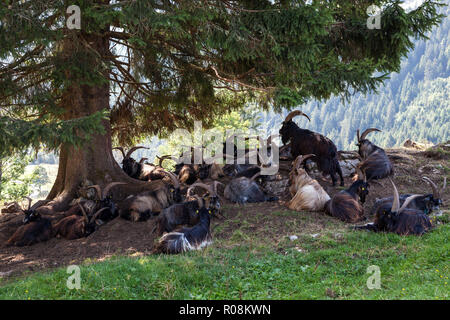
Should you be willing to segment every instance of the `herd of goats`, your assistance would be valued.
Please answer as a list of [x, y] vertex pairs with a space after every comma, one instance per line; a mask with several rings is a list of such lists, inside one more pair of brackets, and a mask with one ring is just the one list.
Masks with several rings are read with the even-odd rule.
[[[210, 221], [212, 216], [224, 218], [220, 211], [224, 196], [230, 202], [242, 204], [278, 200], [275, 196], [268, 195], [260, 185], [264, 176], [260, 172], [262, 163], [254, 164], [203, 164], [176, 164], [174, 173], [162, 168], [162, 162], [172, 156], [158, 157], [159, 165], [145, 163], [146, 158], [137, 161], [130, 156], [142, 146], [132, 148], [126, 153], [122, 147], [116, 147], [123, 155], [122, 168], [129, 176], [141, 180], [151, 181], [164, 179], [163, 188], [129, 196], [122, 201], [114, 202], [109, 190], [122, 182], [111, 182], [102, 189], [99, 185], [88, 186], [85, 190], [95, 190], [95, 199], [82, 198], [77, 200], [56, 224], [49, 218], [41, 216], [36, 210], [39, 205], [31, 206], [31, 198], [27, 209], [23, 209], [16, 203], [11, 204], [16, 210], [24, 213], [23, 223], [7, 241], [7, 245], [23, 246], [45, 241], [53, 237], [76, 239], [88, 236], [109, 221], [117, 217], [136, 222], [155, 219], [154, 230], [160, 238], [153, 250], [154, 253], [175, 254], [204, 247], [211, 242]], [[432, 194], [414, 195], [408, 194], [400, 195], [390, 177], [394, 172], [393, 165], [384, 150], [366, 139], [368, 134], [379, 129], [369, 128], [361, 134], [357, 130], [358, 152], [360, 161], [355, 167], [355, 174], [352, 185], [330, 197], [320, 184], [307, 173], [306, 160], [314, 161], [324, 176], [330, 175], [334, 187], [339, 174], [340, 186], [345, 185], [338, 158], [337, 148], [331, 140], [320, 134], [299, 127], [292, 119], [296, 116], [302, 115], [309, 119], [307, 115], [298, 110], [290, 113], [285, 119], [279, 132], [284, 147], [279, 150], [287, 153], [292, 161], [289, 177], [289, 191], [291, 198], [286, 204], [288, 208], [298, 211], [323, 211], [327, 214], [348, 223], [356, 223], [365, 220], [363, 205], [369, 193], [369, 185], [372, 181], [387, 178], [392, 182], [394, 196], [377, 200], [373, 208], [374, 222], [352, 228], [376, 231], [392, 232], [402, 235], [421, 235], [433, 227], [428, 215], [442, 204], [440, 194], [447, 184], [445, 178], [442, 191], [428, 177], [422, 177], [432, 188]], [[228, 175], [231, 179], [226, 186], [216, 180]], [[224, 187], [223, 196], [219, 195], [218, 185]], [[234, 158], [238, 154], [235, 145]]]

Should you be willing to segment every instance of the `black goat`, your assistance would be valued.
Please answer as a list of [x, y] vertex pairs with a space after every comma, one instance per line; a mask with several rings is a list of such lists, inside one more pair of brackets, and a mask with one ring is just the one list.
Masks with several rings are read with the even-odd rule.
[[167, 176], [171, 179], [172, 184], [164, 183], [162, 187], [153, 191], [147, 191], [134, 196], [130, 196], [118, 204], [119, 215], [121, 218], [135, 222], [148, 220], [151, 217], [160, 213], [165, 208], [175, 203], [179, 203], [183, 200], [180, 189], [180, 184], [176, 176], [170, 172], [166, 172]]
[[209, 245], [212, 241], [210, 230], [210, 218], [211, 218], [209, 210], [200, 202], [200, 207], [198, 215], [200, 220], [194, 227], [180, 227], [169, 233], [163, 235], [151, 253], [177, 254], [192, 250], [197, 250]]
[[341, 191], [333, 196], [332, 198], [325, 203], [325, 212], [329, 215], [337, 218], [345, 222], [350, 222], [354, 223], [364, 219], [364, 210], [362, 205], [365, 201], [369, 191], [368, 192], [369, 185], [363, 173], [359, 172], [358, 171], [359, 179], [352, 184], [348, 189]]
[[138, 162], [130, 156], [131, 154], [138, 149], [149, 149], [142, 146], [135, 146], [126, 153], [122, 147], [117, 147], [113, 148], [121, 151], [123, 156], [122, 165], [124, 172], [132, 178], [144, 181], [149, 181], [153, 180], [162, 179], [162, 177], [159, 171], [159, 167], [152, 164], [148, 164], [143, 162], [148, 158], [143, 158]]
[[[441, 192], [434, 182], [430, 179], [426, 177], [421, 178], [428, 183], [429, 183], [432, 188], [433, 192], [432, 194], [424, 194], [419, 196], [415, 198], [408, 204], [407, 208], [421, 211], [427, 215], [431, 213], [435, 210], [439, 210], [440, 205], [442, 204], [441, 195], [446, 186], [446, 177], [444, 178], [444, 182], [443, 187]], [[391, 208], [393, 201], [393, 197], [388, 197], [386, 198], [378, 199], [375, 203], [372, 209], [372, 214], [376, 214], [380, 210], [382, 211]], [[400, 205], [401, 205], [412, 195], [410, 194], [399, 195]]]
[[365, 172], [368, 180], [372, 180], [381, 179], [385, 178], [394, 174], [393, 166], [384, 149], [377, 146], [368, 140], [366, 138], [367, 134], [371, 132], [376, 131], [380, 132], [381, 130], [374, 128], [369, 128], [364, 131], [360, 137], [359, 130], [358, 128], [357, 133], [357, 137], [358, 141], [357, 145], [359, 149], [358, 152], [362, 159], [362, 160], [358, 165], [359, 168]]
[[29, 202], [28, 209], [22, 210], [25, 215], [23, 221], [23, 225], [18, 228], [13, 235], [9, 238], [7, 242], [7, 246], [29, 246], [41, 242], [48, 240], [54, 236], [54, 232], [51, 221], [50, 219], [42, 217], [40, 213], [36, 212], [36, 206], [31, 207], [32, 200], [27, 197]]
[[[199, 222], [199, 218], [198, 211], [200, 208], [201, 203], [198, 196], [194, 195], [197, 200], [187, 201], [183, 203], [174, 204], [169, 207], [164, 209], [158, 217], [155, 224], [155, 228], [158, 235], [162, 235], [165, 232], [170, 232], [180, 225], [184, 225], [193, 226]], [[190, 186], [186, 194], [189, 198], [192, 190], [196, 187], [200, 187], [206, 190], [207, 194], [202, 197], [206, 207], [213, 216], [219, 213], [221, 205], [219, 196], [217, 194], [217, 184], [220, 182], [215, 182], [214, 189], [211, 186], [197, 182]]]
[[302, 115], [311, 120], [308, 116], [301, 111], [297, 110], [289, 113], [285, 120], [283, 121], [281, 129], [279, 131], [284, 146], [285, 145], [290, 142], [291, 146], [291, 156], [295, 159], [300, 155], [314, 154], [315, 156], [311, 160], [317, 163], [318, 169], [325, 175], [330, 175], [332, 180], [333, 186], [335, 186], [337, 181], [336, 172], [340, 178], [340, 185], [344, 186], [344, 181], [341, 168], [338, 159], [338, 155], [336, 146], [331, 140], [324, 136], [306, 129], [301, 129], [292, 120], [295, 116]]
[[400, 208], [400, 201], [398, 192], [393, 181], [389, 178], [393, 186], [394, 193], [392, 207], [381, 206], [378, 210], [375, 216], [374, 222], [363, 226], [354, 227], [354, 229], [367, 230], [377, 232], [383, 231], [396, 233], [400, 235], [422, 235], [433, 228], [430, 220], [427, 215], [420, 210], [408, 208], [408, 205], [421, 195], [411, 195], [406, 199]]

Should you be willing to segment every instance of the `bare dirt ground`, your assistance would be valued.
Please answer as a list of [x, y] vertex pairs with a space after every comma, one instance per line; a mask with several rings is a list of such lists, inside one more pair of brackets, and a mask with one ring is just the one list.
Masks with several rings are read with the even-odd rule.
[[[153, 228], [153, 221], [133, 223], [118, 218], [102, 227], [96, 232], [86, 238], [76, 240], [54, 239], [28, 247], [6, 247], [5, 243], [19, 225], [11, 225], [11, 221], [19, 221], [20, 214], [0, 214], [0, 279], [41, 270], [92, 261], [100, 261], [115, 255], [127, 255], [132, 256], [149, 254], [156, 237], [150, 232]], [[327, 216], [322, 212], [294, 212], [287, 209], [283, 202], [289, 198], [286, 190], [286, 196], [277, 202], [250, 204], [243, 206], [225, 203], [223, 213], [225, 220], [214, 220], [212, 224], [213, 235], [219, 246], [233, 245], [233, 241], [218, 241], [222, 240], [233, 240], [232, 237], [241, 237], [245, 241], [249, 234], [255, 237], [260, 237], [269, 243], [277, 243], [287, 234], [311, 234], [318, 233], [325, 229], [332, 230], [347, 230], [349, 225]], [[400, 193], [431, 193], [431, 188], [421, 180], [421, 176], [428, 176], [441, 188], [445, 175], [450, 181], [450, 148], [447, 143], [434, 151], [427, 152], [410, 149], [391, 149], [387, 150], [395, 166], [394, 180]], [[392, 196], [392, 188], [388, 179], [375, 183], [371, 183], [368, 199], [364, 205], [368, 222], [372, 218], [370, 214], [373, 203], [378, 198]], [[318, 179], [330, 196], [343, 188], [332, 188], [329, 179]], [[440, 209], [448, 212], [450, 199], [448, 192], [443, 192], [442, 197], [444, 204]], [[351, 184], [351, 178], [345, 178], [346, 188]], [[241, 219], [243, 214], [248, 219]], [[246, 230], [240, 234], [238, 230]]]

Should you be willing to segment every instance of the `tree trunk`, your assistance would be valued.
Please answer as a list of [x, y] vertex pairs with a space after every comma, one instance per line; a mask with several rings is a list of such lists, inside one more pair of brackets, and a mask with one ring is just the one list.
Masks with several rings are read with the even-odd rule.
[[[144, 190], [152, 190], [161, 187], [161, 181], [152, 183], [140, 181], [134, 179], [125, 174], [112, 155], [111, 134], [111, 128], [108, 120], [104, 120], [103, 125], [106, 131], [104, 135], [94, 135], [88, 144], [79, 149], [67, 144], [61, 146], [59, 158], [59, 166], [56, 180], [47, 198], [50, 202], [45, 206], [39, 208], [39, 212], [46, 213], [66, 210], [71, 202], [76, 196], [78, 188], [87, 180], [102, 187], [111, 182], [125, 182], [129, 184], [113, 188], [112, 193], [114, 199], [119, 200], [130, 194], [134, 194]], [[104, 109], [109, 110], [109, 84], [95, 86], [81, 85], [73, 82], [64, 92], [61, 105], [66, 111], [63, 116], [64, 120], [77, 118], [93, 114]], [[90, 47], [96, 50], [101, 56], [109, 55], [109, 39], [102, 35], [84, 35], [80, 33], [75, 36], [68, 37], [63, 42], [62, 51], [68, 56], [81, 45], [88, 43]], [[105, 68], [105, 75], [111, 71]], [[67, 76], [70, 80], [70, 71], [67, 71]]]
[[3, 162], [1, 158], [0, 160], [0, 199], [2, 199], [1, 192], [2, 194], [2, 172]]

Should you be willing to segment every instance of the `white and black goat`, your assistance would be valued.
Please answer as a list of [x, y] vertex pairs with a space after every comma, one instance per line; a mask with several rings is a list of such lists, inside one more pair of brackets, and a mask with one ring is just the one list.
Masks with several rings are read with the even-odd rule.
[[177, 254], [193, 250], [197, 250], [206, 247], [212, 243], [212, 238], [210, 232], [210, 226], [211, 212], [204, 205], [203, 200], [199, 197], [197, 201], [199, 207], [198, 212], [199, 218], [199, 222], [192, 227], [180, 227], [171, 232], [164, 234], [156, 245], [152, 252], [156, 254], [160, 253], [165, 254]]
[[51, 221], [49, 218], [42, 217], [40, 213], [36, 212], [37, 205], [39, 202], [32, 206], [31, 205], [32, 200], [30, 198], [26, 197], [29, 201], [27, 209], [21, 209], [25, 216], [23, 220], [23, 225], [18, 228], [13, 235], [9, 238], [7, 242], [7, 246], [29, 246], [41, 242], [48, 240], [54, 236], [54, 232]]
[[358, 148], [358, 152], [362, 160], [358, 165], [361, 170], [365, 172], [368, 181], [385, 178], [394, 174], [393, 166], [384, 149], [377, 146], [365, 138], [371, 132], [376, 131], [380, 132], [381, 130], [374, 128], [369, 128], [364, 131], [360, 137], [359, 128], [357, 131]]
[[[443, 186], [441, 190], [439, 190], [438, 186], [430, 179], [427, 177], [421, 177], [425, 182], [429, 183], [432, 189], [432, 193], [428, 194], [423, 194], [409, 202], [407, 208], [421, 211], [425, 214], [429, 214], [436, 210], [439, 210], [440, 205], [442, 205], [441, 193], [443, 192], [446, 186], [446, 178], [445, 176]], [[372, 209], [372, 214], [376, 214], [380, 210], [384, 210], [391, 207], [393, 202], [393, 197], [386, 197], [388, 198], [377, 199]], [[411, 194], [405, 194], [399, 196], [400, 204], [402, 206], [405, 200], [411, 196]]]
[[303, 115], [310, 121], [309, 117], [301, 111], [297, 110], [288, 114], [284, 121], [283, 121], [281, 129], [279, 131], [284, 146], [290, 142], [291, 148], [291, 154], [294, 159], [301, 155], [314, 154], [315, 156], [311, 160], [317, 163], [318, 169], [325, 175], [330, 175], [332, 180], [333, 186], [335, 186], [337, 179], [336, 174], [338, 174], [340, 178], [340, 185], [344, 186], [344, 181], [341, 168], [338, 159], [338, 153], [335, 144], [328, 138], [318, 133], [305, 129], [299, 128], [297, 124], [291, 120], [296, 116]]
[[292, 210], [299, 211], [307, 210], [310, 211], [323, 211], [325, 204], [331, 198], [316, 180], [311, 178], [305, 170], [301, 168], [303, 162], [315, 155], [307, 155], [303, 156], [301, 155], [294, 161], [292, 170], [290, 174], [290, 188], [289, 188], [292, 198], [286, 205]]
[[393, 186], [394, 193], [393, 198], [394, 200], [391, 207], [382, 206], [376, 211], [374, 222], [363, 226], [354, 227], [354, 229], [360, 229], [378, 232], [389, 232], [396, 233], [400, 235], [422, 235], [432, 229], [433, 227], [429, 217], [420, 210], [408, 208], [409, 204], [421, 195], [412, 195], [406, 198], [402, 206], [400, 208], [400, 198], [396, 187], [393, 181], [389, 178]]

